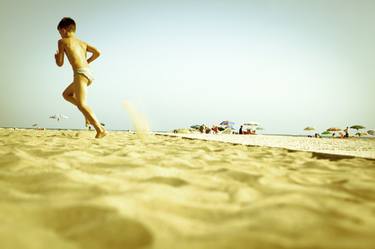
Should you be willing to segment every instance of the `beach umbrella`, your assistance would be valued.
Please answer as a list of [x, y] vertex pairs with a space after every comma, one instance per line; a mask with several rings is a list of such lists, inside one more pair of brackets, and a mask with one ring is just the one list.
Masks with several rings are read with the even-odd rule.
[[338, 131], [341, 131], [342, 129], [336, 127], [332, 127], [326, 130], [332, 132]]
[[191, 126], [190, 127], [190, 128], [195, 129], [199, 129], [200, 127], [200, 125], [193, 125]]
[[222, 127], [227, 128], [234, 129], [233, 126], [235, 123], [231, 121], [225, 120], [226, 121], [222, 121], [220, 124]]
[[34, 123], [36, 124], [31, 125], [34, 127], [38, 126], [38, 124]]
[[358, 131], [361, 129], [365, 129], [365, 127], [361, 125], [354, 125], [349, 128], [354, 129]]
[[225, 126], [233, 126], [235, 123], [231, 121], [225, 120], [226, 121], [222, 121], [220, 124], [220, 125]]
[[364, 129], [365, 129], [365, 127], [361, 125], [354, 125], [349, 128], [353, 129], [357, 130], [357, 131], [356, 135], [361, 136], [361, 132], [360, 134], [359, 130]]
[[53, 119], [57, 119], [55, 120], [60, 121], [60, 119], [68, 119], [69, 117], [65, 115], [61, 114], [57, 115], [53, 115], [48, 118]]
[[260, 127], [256, 127], [256, 130], [264, 130], [264, 128]]
[[315, 129], [315, 128], [308, 126], [304, 128], [304, 131], [308, 131], [308, 132], [316, 130]]
[[259, 123], [252, 121], [250, 122], [244, 123], [243, 126], [259, 126]]
[[375, 136], [375, 130], [369, 130], [366, 132], [370, 135]]
[[255, 130], [258, 125], [259, 127], [259, 123], [252, 121], [251, 122], [247, 122], [242, 125], [248, 129]]
[[325, 131], [320, 134], [324, 135], [330, 135], [332, 134], [328, 131]]

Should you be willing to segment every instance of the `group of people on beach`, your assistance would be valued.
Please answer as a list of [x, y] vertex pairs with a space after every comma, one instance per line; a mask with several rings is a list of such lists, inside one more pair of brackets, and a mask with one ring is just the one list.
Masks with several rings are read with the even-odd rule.
[[[347, 127], [342, 131], [344, 132], [339, 132], [339, 138], [349, 138], [349, 127]], [[321, 135], [319, 133], [315, 133], [314, 136], [308, 135], [308, 137], [322, 138], [321, 137]], [[332, 137], [336, 137], [336, 133], [334, 131], [332, 134]]]
[[[340, 138], [349, 138], [349, 127], [347, 127], [343, 130], [344, 132], [345, 133], [340, 132], [339, 135]], [[334, 133], [331, 135], [334, 137], [337, 135]]]
[[[342, 131], [344, 132], [339, 132], [339, 138], [349, 138], [349, 127], [347, 127]], [[336, 137], [336, 133], [334, 131], [332, 134], [332, 137]]]
[[204, 125], [200, 125], [197, 130], [201, 133], [210, 134], [217, 134], [221, 133], [232, 134], [239, 134], [244, 135], [249, 134], [254, 135], [256, 134], [256, 130], [254, 129], [244, 129], [243, 125], [240, 126], [238, 133], [234, 130], [233, 129], [232, 127], [219, 125], [213, 125], [211, 128], [203, 124]]
[[218, 134], [223, 132], [228, 129], [230, 129], [231, 128], [227, 128], [222, 126], [213, 125], [211, 128], [203, 124], [204, 125], [200, 125], [198, 129], [200, 131], [198, 132], [209, 134]]
[[254, 129], [249, 129], [251, 128], [245, 129], [243, 129], [243, 125], [241, 125], [239, 129], [239, 133], [237, 134], [240, 134], [247, 135], [245, 134], [254, 135], [256, 134], [256, 130]]

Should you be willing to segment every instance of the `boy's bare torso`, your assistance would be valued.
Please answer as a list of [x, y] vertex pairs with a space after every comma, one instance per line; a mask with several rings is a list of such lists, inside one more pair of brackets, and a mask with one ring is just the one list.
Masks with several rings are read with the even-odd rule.
[[59, 45], [61, 42], [61, 44], [68, 59], [74, 71], [75, 70], [80, 68], [84, 68], [88, 67], [87, 56], [87, 43], [84, 42], [80, 40], [75, 37], [70, 37], [68, 38], [63, 38], [59, 40]]

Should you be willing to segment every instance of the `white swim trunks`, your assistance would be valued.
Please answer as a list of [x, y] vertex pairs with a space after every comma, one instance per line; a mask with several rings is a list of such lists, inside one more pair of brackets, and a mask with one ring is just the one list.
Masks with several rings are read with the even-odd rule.
[[88, 84], [90, 85], [94, 79], [92, 74], [89, 68], [87, 67], [85, 68], [79, 68], [74, 71], [74, 75], [80, 74], [81, 75], [85, 76], [88, 80]]

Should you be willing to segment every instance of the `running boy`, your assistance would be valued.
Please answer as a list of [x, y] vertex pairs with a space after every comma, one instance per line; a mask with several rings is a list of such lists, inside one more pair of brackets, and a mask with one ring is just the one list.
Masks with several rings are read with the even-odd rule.
[[[100, 123], [91, 109], [86, 103], [86, 88], [92, 83], [93, 79], [92, 75], [89, 69], [88, 64], [98, 58], [100, 54], [99, 50], [92, 46], [80, 40], [75, 36], [76, 26], [75, 21], [68, 17], [64, 17], [58, 24], [57, 28], [62, 38], [58, 42], [58, 49], [55, 55], [56, 64], [60, 67], [64, 64], [64, 51], [73, 69], [74, 79], [72, 83], [64, 90], [63, 95], [64, 99], [77, 106], [84, 116], [86, 121], [86, 125], [92, 124], [97, 132], [95, 138], [99, 138], [104, 137], [108, 133]], [[87, 52], [92, 53], [91, 57], [87, 59], [86, 56]]]

